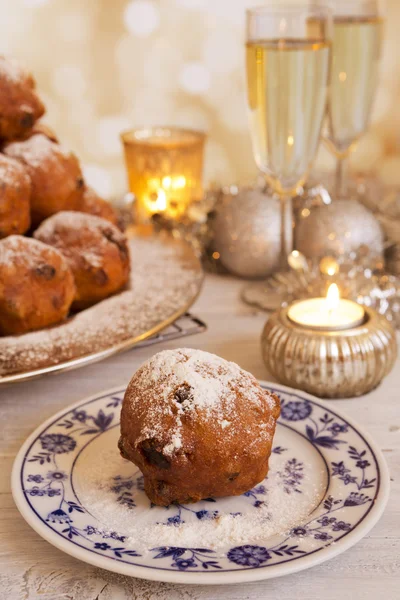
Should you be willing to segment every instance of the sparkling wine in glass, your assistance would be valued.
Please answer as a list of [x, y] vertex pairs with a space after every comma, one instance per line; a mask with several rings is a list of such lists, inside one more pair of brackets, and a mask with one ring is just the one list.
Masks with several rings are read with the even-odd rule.
[[298, 188], [304, 184], [313, 163], [320, 140], [322, 125], [326, 109], [331, 57], [331, 10], [320, 3], [306, 0], [297, 5], [286, 1], [270, 0], [266, 6], [249, 10], [247, 14], [247, 79], [249, 118], [254, 157], [258, 167], [274, 191], [279, 195], [281, 203], [281, 270], [287, 269], [287, 258], [292, 249], [292, 199]]
[[336, 0], [333, 4], [334, 13], [333, 24], [333, 54], [330, 91], [327, 115], [327, 124], [324, 136], [326, 143], [337, 159], [336, 185], [335, 196], [339, 198], [346, 196], [344, 169], [344, 162], [360, 138], [368, 128], [374, 98], [378, 83], [379, 67], [383, 34], [382, 6], [378, 0]]

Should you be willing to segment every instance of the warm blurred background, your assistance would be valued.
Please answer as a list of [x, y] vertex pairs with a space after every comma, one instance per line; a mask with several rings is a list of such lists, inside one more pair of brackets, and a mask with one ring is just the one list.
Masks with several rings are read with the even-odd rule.
[[[256, 171], [250, 146], [245, 100], [244, 35], [245, 9], [263, 1], [251, 0], [84, 0], [0, 0], [0, 52], [20, 58], [34, 74], [47, 109], [46, 121], [54, 128], [64, 143], [76, 152], [83, 162], [86, 180], [105, 196], [119, 195], [127, 188], [119, 136], [120, 131], [132, 126], [158, 124], [182, 125], [207, 130], [209, 137], [206, 152], [205, 182], [240, 183], [253, 178]], [[398, 50], [398, 34], [400, 22], [400, 0], [387, 0], [387, 23], [380, 86], [376, 99], [372, 126], [352, 158], [352, 168], [362, 172], [376, 172], [386, 185], [400, 185], [400, 56]], [[321, 147], [318, 163], [324, 169], [333, 168], [333, 157]]]

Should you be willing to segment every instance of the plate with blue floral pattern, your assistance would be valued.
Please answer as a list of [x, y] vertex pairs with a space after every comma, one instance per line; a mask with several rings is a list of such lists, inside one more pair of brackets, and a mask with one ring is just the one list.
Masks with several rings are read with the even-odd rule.
[[305, 393], [274, 384], [262, 383], [264, 387], [280, 395], [282, 408], [274, 441], [268, 477], [242, 496], [225, 498], [209, 498], [196, 504], [172, 505], [166, 508], [152, 505], [145, 494], [142, 475], [134, 465], [120, 457], [117, 447], [119, 432], [119, 416], [124, 389], [112, 390], [81, 401], [63, 410], [40, 426], [23, 445], [15, 460], [12, 476], [12, 489], [15, 502], [23, 517], [39, 535], [59, 549], [87, 563], [125, 575], [175, 583], [227, 584], [272, 578], [306, 569], [334, 557], [351, 547], [369, 532], [383, 514], [389, 492], [389, 477], [385, 462], [379, 450], [367, 434], [335, 408]]

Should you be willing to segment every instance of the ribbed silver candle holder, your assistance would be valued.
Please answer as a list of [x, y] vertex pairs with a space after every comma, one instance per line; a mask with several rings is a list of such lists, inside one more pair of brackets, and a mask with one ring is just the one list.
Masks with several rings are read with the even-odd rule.
[[301, 389], [324, 398], [345, 398], [363, 395], [375, 388], [392, 369], [397, 356], [396, 332], [386, 318], [369, 308], [365, 308], [365, 321], [359, 326], [340, 331], [320, 330], [313, 330], [293, 322], [288, 316], [289, 306], [274, 313], [267, 322], [262, 334], [262, 352], [264, 361], [268, 369], [278, 381], [291, 387]]

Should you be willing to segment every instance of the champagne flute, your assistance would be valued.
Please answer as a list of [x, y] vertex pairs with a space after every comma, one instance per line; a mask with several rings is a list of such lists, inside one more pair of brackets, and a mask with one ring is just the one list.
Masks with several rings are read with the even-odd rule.
[[346, 182], [344, 171], [345, 162], [358, 140], [368, 128], [375, 93], [377, 88], [383, 29], [382, 6], [380, 0], [336, 0], [332, 3], [334, 13], [333, 24], [333, 54], [330, 91], [328, 105], [326, 130], [323, 135], [326, 143], [337, 159], [335, 187], [335, 197], [342, 198], [346, 196]]
[[266, 6], [247, 10], [247, 79], [249, 118], [254, 157], [257, 165], [271, 187], [280, 196], [281, 210], [281, 271], [288, 270], [287, 258], [293, 247], [292, 212], [292, 200], [298, 188], [304, 184], [315, 158], [321, 135], [321, 130], [326, 108], [330, 69], [331, 49], [332, 15], [329, 7], [316, 0], [303, 0], [299, 3], [282, 0], [269, 0]]

